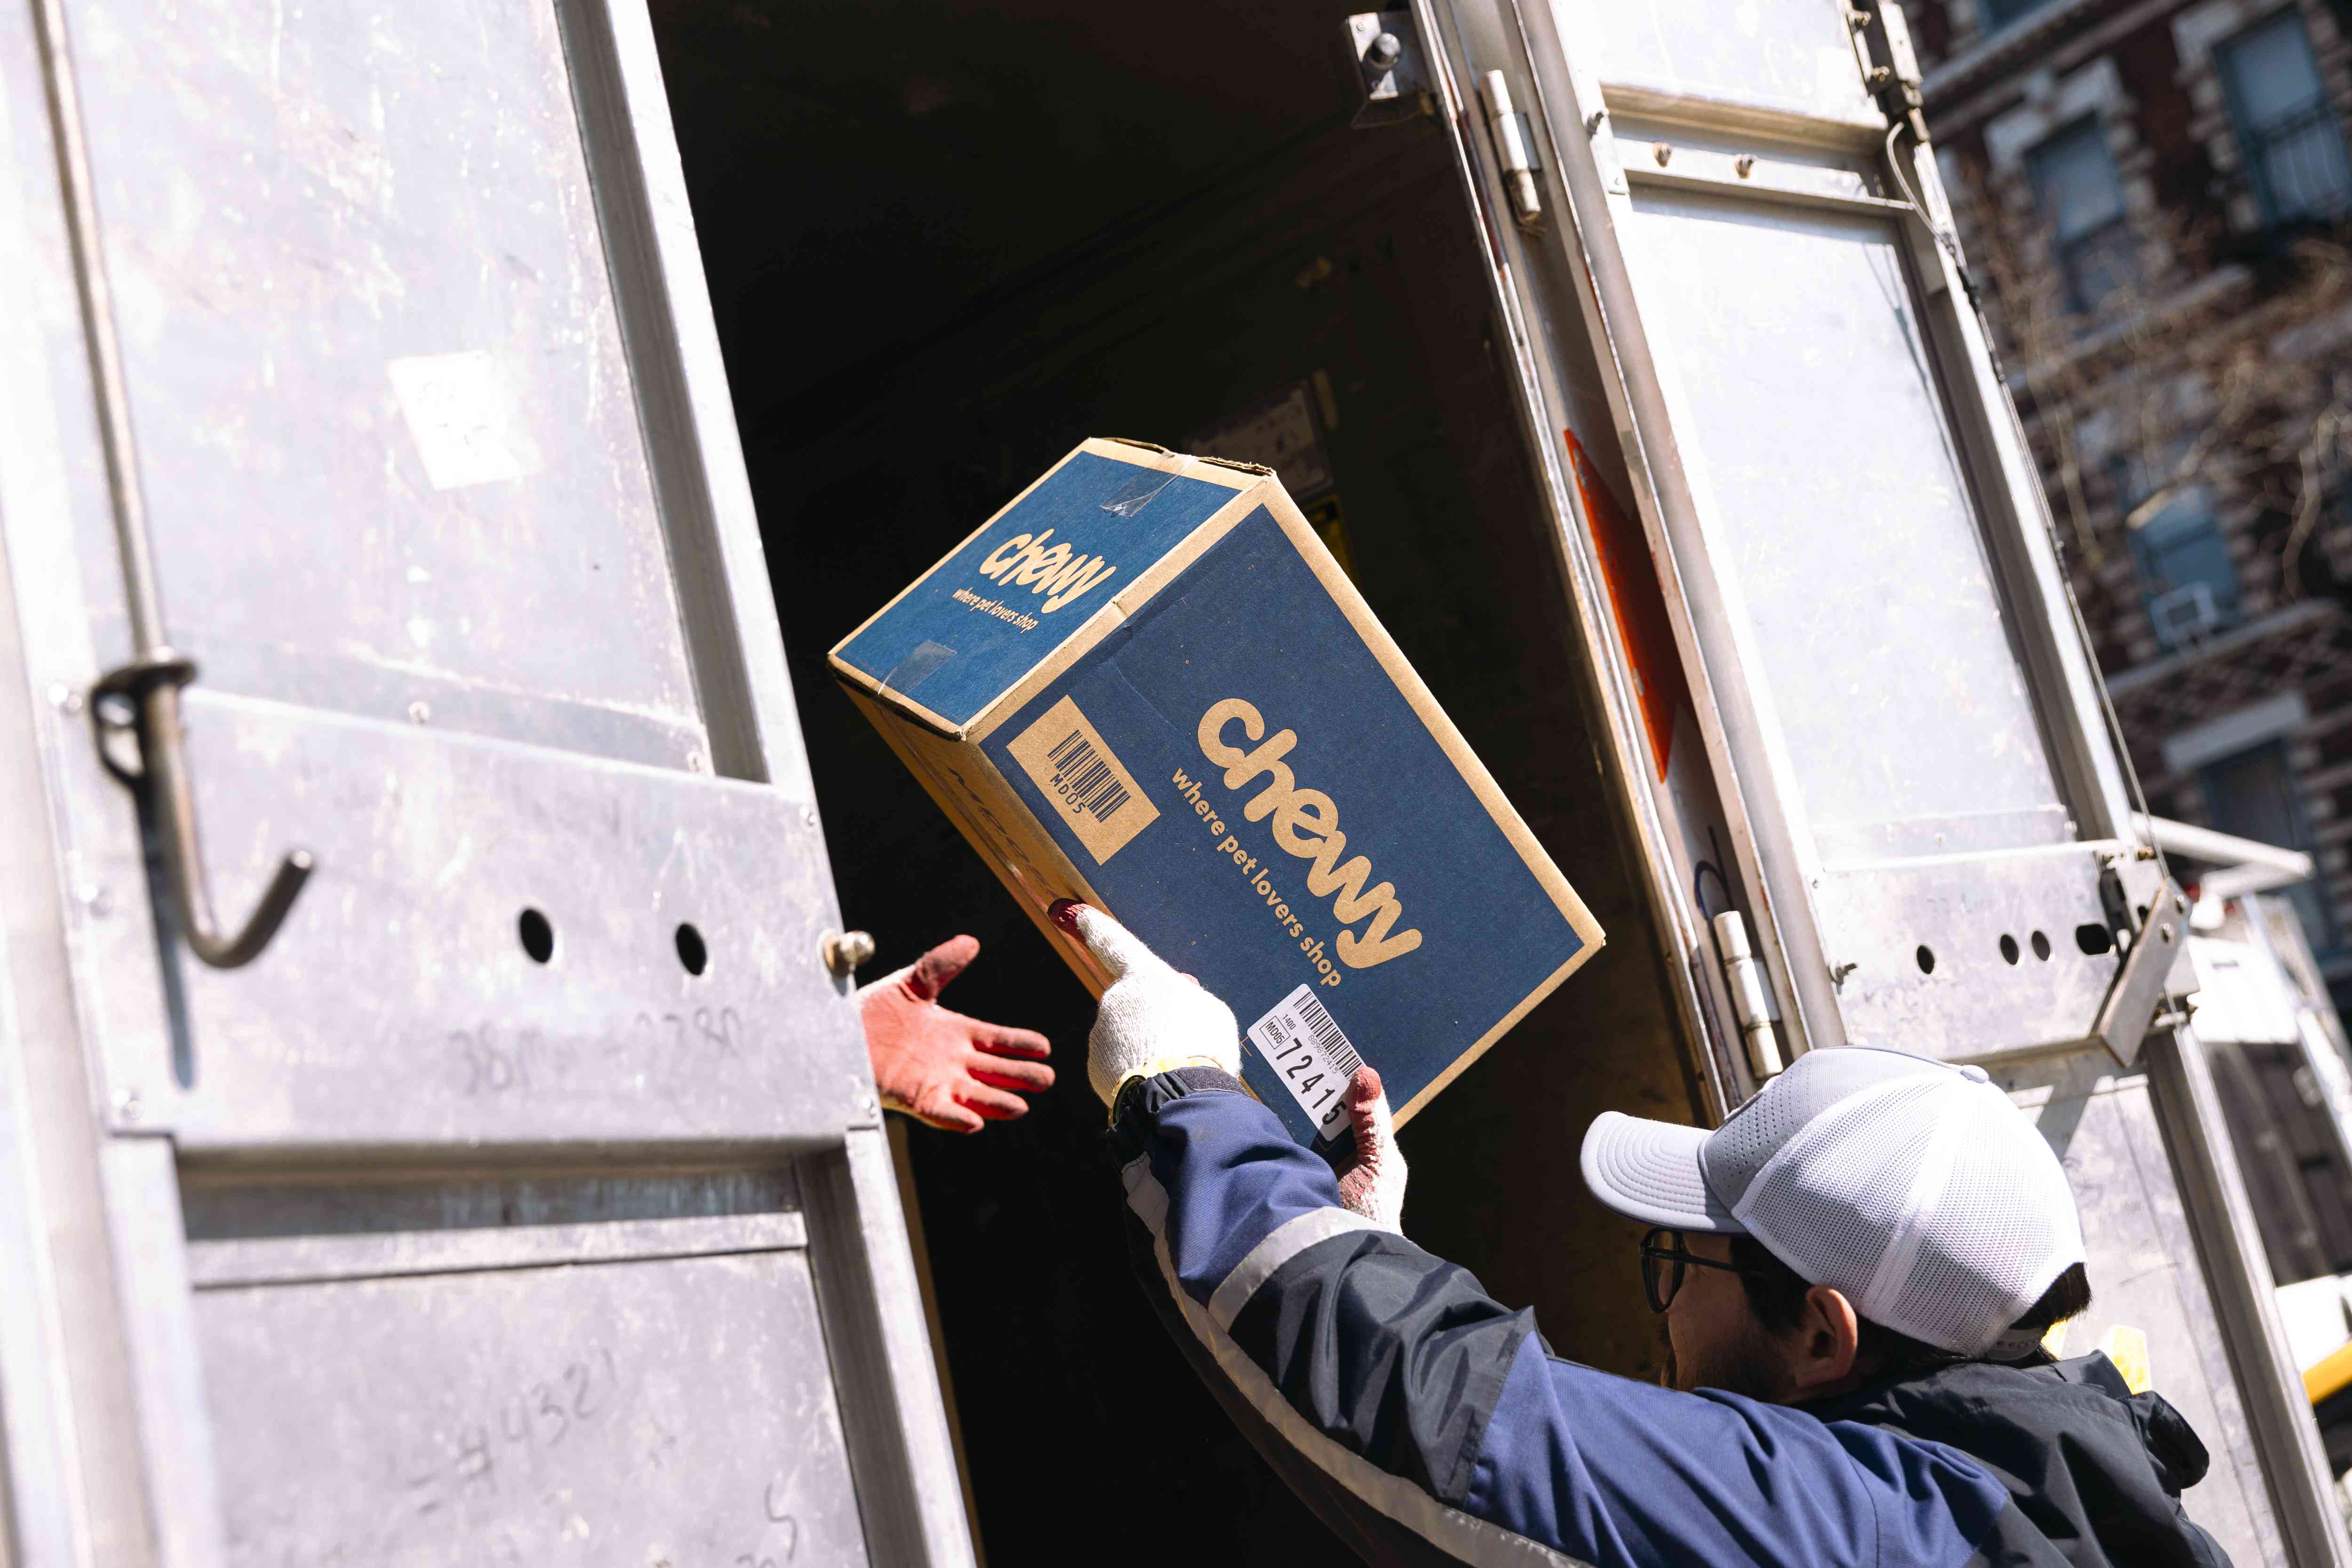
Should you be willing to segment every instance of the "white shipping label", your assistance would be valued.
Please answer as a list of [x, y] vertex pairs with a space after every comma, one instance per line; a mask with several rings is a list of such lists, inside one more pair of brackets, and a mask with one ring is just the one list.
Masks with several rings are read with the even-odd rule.
[[389, 363], [386, 370], [430, 482], [436, 491], [524, 478], [541, 470], [541, 456], [530, 434], [513, 388], [499, 363], [486, 351], [402, 358]]
[[1303, 983], [1247, 1029], [1248, 1037], [1271, 1067], [1308, 1119], [1316, 1123], [1318, 1138], [1330, 1139], [1347, 1122], [1345, 1089], [1362, 1060], [1310, 986]]

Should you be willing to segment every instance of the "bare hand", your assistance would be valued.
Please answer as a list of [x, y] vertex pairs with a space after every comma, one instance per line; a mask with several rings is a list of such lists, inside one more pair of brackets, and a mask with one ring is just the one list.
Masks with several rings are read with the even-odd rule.
[[1047, 1038], [1035, 1031], [1004, 1026], [964, 1016], [939, 1005], [938, 995], [977, 955], [982, 944], [971, 935], [959, 935], [924, 953], [915, 963], [859, 989], [857, 994], [872, 1068], [884, 1105], [941, 1130], [969, 1133], [980, 1131], [986, 1120], [1008, 1120], [1024, 1115], [1029, 1106], [1020, 1094], [1045, 1090], [1055, 1082]]

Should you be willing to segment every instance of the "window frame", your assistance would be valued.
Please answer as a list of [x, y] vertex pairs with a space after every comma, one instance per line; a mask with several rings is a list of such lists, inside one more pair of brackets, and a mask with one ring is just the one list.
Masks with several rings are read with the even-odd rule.
[[[2126, 542], [2144, 615], [2161, 651], [2168, 654], [2194, 645], [2195, 639], [2168, 629], [2157, 609], [2158, 604], [2203, 587], [2218, 611], [2203, 635], [2216, 635], [2243, 622], [2243, 585], [2228, 548], [2228, 538], [2214, 512], [2210, 489], [2200, 482], [2188, 488], [2197, 490], [2200, 515], [2196, 523], [2166, 539], [2149, 533], [2174, 507], [2187, 504], [2188, 497], [2179, 497], [2141, 527], [2126, 529]], [[2209, 537], [2228, 574], [2225, 585], [2206, 575], [2179, 582], [2156, 570], [2156, 562], [2192, 540], [2200, 544]], [[2157, 488], [2145, 484], [2132, 458], [2119, 457], [2112, 460], [2111, 472], [2118, 502], [2118, 518], [2126, 516]]]
[[[2036, 212], [2045, 228], [2051, 260], [2058, 272], [2069, 313], [2092, 316], [2118, 290], [2138, 284], [2137, 231], [2130, 211], [2120, 166], [2115, 157], [2103, 114], [2095, 110], [2054, 128], [2024, 151], [2021, 161]], [[2116, 200], [2116, 215], [2075, 237], [2065, 236], [2060, 213], [2044, 198], [2047, 186], [2040, 172], [2061, 145], [2076, 142], [2097, 147], [2112, 179]], [[2119, 250], [2125, 263], [2113, 285], [2095, 300], [2087, 297], [2084, 287], [2084, 263], [2095, 256]]]
[[[2298, 5], [2289, 1], [2212, 45], [2209, 58], [2223, 99], [2239, 159], [2265, 229], [2307, 219], [2325, 221], [2352, 215], [2352, 147], [2312, 45], [2308, 23]], [[2317, 86], [2316, 93], [2302, 107], [2260, 129], [2253, 122], [2231, 62], [2234, 51], [2272, 27], [2291, 31], [2301, 44]], [[2266, 153], [2291, 138], [2324, 127], [2333, 128], [2336, 167], [2342, 173], [2333, 206], [2324, 210], [2305, 208], [2286, 214], [2273, 185]]]

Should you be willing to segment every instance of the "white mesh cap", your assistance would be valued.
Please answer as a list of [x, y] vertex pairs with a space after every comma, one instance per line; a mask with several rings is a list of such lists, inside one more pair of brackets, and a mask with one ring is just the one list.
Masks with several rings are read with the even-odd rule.
[[2002, 1335], [2084, 1252], [2078, 1213], [2057, 1157], [2029, 1120], [1979, 1068], [1950, 1067], [1896, 1052], [1851, 1047], [1808, 1052], [1714, 1131], [1604, 1112], [1587, 1132], [1580, 1160], [1586, 1183], [1603, 1204], [1632, 1217], [1676, 1230], [1751, 1235], [1808, 1281], [1839, 1289], [1862, 1316], [1926, 1342], [1971, 1356], [2032, 1349], [2006, 1343]]

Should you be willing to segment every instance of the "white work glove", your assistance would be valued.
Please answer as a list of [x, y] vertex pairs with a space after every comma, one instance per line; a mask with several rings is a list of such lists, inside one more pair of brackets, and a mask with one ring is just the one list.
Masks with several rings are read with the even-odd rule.
[[1339, 1174], [1339, 1193], [1343, 1206], [1392, 1233], [1402, 1235], [1401, 1217], [1408, 1177], [1407, 1164], [1395, 1141], [1391, 1108], [1376, 1069], [1363, 1065], [1354, 1072], [1347, 1091], [1347, 1107], [1354, 1136], [1355, 1157]]
[[1212, 1065], [1237, 1078], [1240, 1074], [1239, 1031], [1232, 1009], [1190, 977], [1177, 972], [1109, 916], [1087, 905], [1066, 900], [1055, 904], [1051, 918], [1082, 941], [1113, 983], [1101, 997], [1097, 1018], [1090, 1034], [1087, 1068], [1090, 1085], [1108, 1108], [1123, 1084], [1129, 1078], [1155, 1074], [1190, 1064]]

